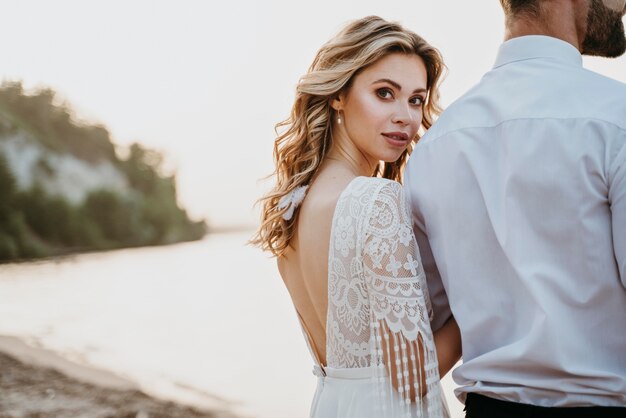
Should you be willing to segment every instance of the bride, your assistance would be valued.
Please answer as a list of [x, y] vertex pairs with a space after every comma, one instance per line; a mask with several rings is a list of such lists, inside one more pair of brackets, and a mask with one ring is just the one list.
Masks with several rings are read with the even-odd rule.
[[318, 384], [311, 410], [311, 418], [426, 417], [449, 416], [440, 387], [440, 379], [460, 358], [460, 334], [453, 318], [433, 335], [429, 324], [430, 303], [417, 244], [413, 235], [411, 218], [400, 183], [402, 169], [421, 129], [428, 129], [439, 111], [437, 87], [444, 67], [439, 52], [417, 35], [396, 24], [371, 16], [352, 22], [320, 49], [308, 71], [297, 84], [295, 101], [289, 118], [276, 127], [281, 131], [275, 143], [275, 187], [263, 199], [262, 224], [252, 242], [276, 255], [280, 273], [291, 296], [314, 361]]

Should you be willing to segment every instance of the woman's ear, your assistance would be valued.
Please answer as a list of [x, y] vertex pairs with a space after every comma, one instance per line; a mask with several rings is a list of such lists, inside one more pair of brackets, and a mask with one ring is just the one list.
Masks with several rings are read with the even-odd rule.
[[330, 104], [332, 108], [336, 111], [338, 111], [343, 110], [343, 106], [344, 100], [343, 93], [341, 93], [331, 100]]

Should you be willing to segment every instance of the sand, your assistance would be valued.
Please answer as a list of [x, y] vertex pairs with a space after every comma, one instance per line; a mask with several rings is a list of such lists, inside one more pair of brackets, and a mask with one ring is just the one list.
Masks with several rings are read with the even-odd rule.
[[187, 406], [151, 397], [141, 392], [136, 384], [106, 371], [75, 364], [62, 358], [50, 351], [31, 347], [16, 338], [8, 337], [0, 337], [0, 418], [147, 418], [233, 418], [233, 415], [224, 411], [205, 411]]

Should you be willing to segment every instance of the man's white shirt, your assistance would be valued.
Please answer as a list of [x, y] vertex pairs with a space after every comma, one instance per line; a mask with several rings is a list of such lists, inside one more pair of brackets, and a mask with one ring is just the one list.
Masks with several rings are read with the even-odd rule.
[[461, 329], [463, 345], [463, 364], [453, 372], [461, 401], [469, 391], [500, 399], [544, 406], [626, 406], [626, 85], [582, 68], [582, 55], [572, 45], [552, 37], [526, 36], [506, 41], [500, 48], [494, 68], [486, 74], [476, 86], [449, 107], [416, 146], [405, 172], [405, 186], [413, 212], [415, 228], [435, 312], [433, 330], [441, 326], [452, 312]]

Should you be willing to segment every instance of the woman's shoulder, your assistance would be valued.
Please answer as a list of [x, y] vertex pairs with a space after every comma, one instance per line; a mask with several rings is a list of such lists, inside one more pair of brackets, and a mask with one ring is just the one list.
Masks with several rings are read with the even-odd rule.
[[373, 177], [356, 177], [345, 189], [338, 200], [336, 213], [342, 216], [347, 217], [358, 218], [367, 223], [370, 218], [383, 215], [389, 211], [395, 214], [405, 216], [407, 207], [402, 184], [395, 181], [383, 178]]
[[367, 217], [378, 207], [387, 205], [398, 208], [404, 204], [403, 189], [400, 183], [385, 178], [360, 176], [346, 182], [338, 181], [331, 185], [327, 183], [321, 187], [313, 187], [311, 199], [305, 199], [303, 210], [303, 219], [314, 218], [317, 222], [327, 219], [342, 217], [362, 218]]
[[357, 177], [347, 187], [343, 194], [347, 198], [353, 200], [357, 198], [361, 203], [366, 204], [382, 200], [390, 204], [403, 205], [405, 201], [403, 187], [399, 182], [385, 178], [375, 177]]
[[401, 193], [402, 185], [396, 181], [384, 178], [376, 177], [368, 177], [362, 176], [354, 179], [348, 186], [345, 191], [347, 194], [356, 195], [366, 194], [369, 198], [375, 198], [380, 192], [391, 192], [396, 194]]

